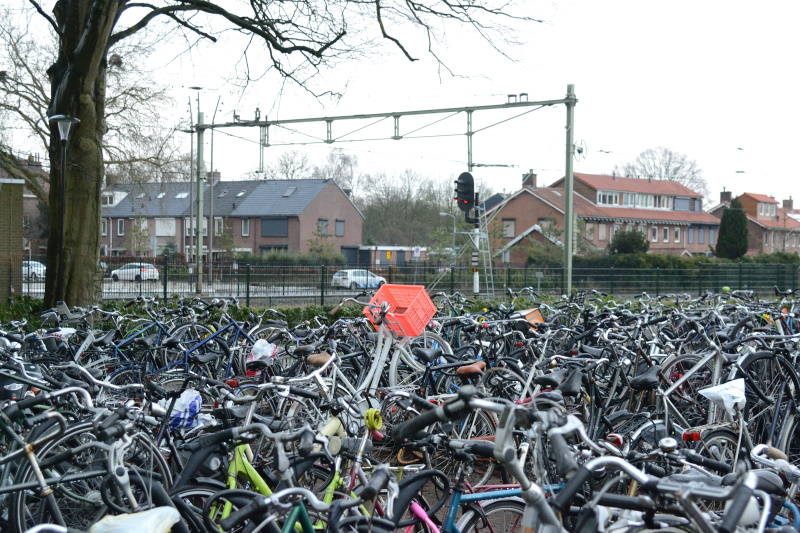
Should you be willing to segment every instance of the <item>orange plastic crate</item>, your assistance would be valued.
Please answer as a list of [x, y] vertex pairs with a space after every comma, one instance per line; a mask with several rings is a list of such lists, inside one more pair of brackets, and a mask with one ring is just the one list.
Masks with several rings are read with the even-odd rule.
[[[389, 303], [389, 312], [394, 315], [394, 322], [388, 315], [385, 326], [397, 335], [416, 336], [420, 335], [436, 312], [437, 308], [431, 300], [426, 291], [424, 286], [383, 284], [375, 294], [370, 303], [379, 305], [383, 302]], [[363, 311], [375, 328], [375, 320], [379, 317], [380, 309], [365, 306]]]

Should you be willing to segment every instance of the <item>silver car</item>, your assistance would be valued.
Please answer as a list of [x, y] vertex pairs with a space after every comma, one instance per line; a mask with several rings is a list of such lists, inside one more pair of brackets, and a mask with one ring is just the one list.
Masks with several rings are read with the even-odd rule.
[[26, 261], [22, 261], [22, 273], [23, 279], [31, 281], [43, 280], [46, 275], [46, 269], [45, 265], [37, 261]]
[[386, 279], [366, 270], [358, 269], [350, 269], [348, 270], [340, 270], [334, 274], [331, 284], [333, 288], [349, 288], [353, 290], [360, 288], [377, 288], [386, 283]]
[[159, 278], [159, 274], [158, 270], [153, 264], [139, 263], [129, 263], [116, 270], [112, 270], [110, 278], [114, 281], [144, 281], [148, 280], [157, 281]]

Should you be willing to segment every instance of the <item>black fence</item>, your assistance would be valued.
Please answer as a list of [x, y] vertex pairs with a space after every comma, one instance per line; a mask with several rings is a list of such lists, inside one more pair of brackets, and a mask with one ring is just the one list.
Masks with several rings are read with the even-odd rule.
[[[122, 258], [109, 263], [103, 274], [103, 299], [129, 299], [141, 295], [169, 298], [176, 296], [236, 296], [249, 305], [269, 306], [287, 304], [332, 303], [355, 291], [333, 285], [334, 274], [348, 267], [317, 265], [270, 265], [235, 262], [214, 263], [211, 275], [206, 264], [200, 287], [193, 265], [166, 261], [162, 258]], [[698, 294], [707, 291], [718, 292], [724, 287], [753, 290], [762, 295], [771, 294], [774, 284], [783, 289], [800, 286], [798, 264], [725, 264], [707, 263], [690, 269], [573, 268], [572, 285], [575, 289], [595, 289], [616, 295], [683, 293]], [[425, 262], [417, 262], [402, 266], [375, 266], [370, 272], [385, 279], [387, 283], [424, 285], [430, 293], [441, 291], [452, 293], [457, 291], [470, 296], [473, 292], [473, 270], [469, 265]], [[533, 265], [525, 266], [498, 265], [493, 270], [494, 294], [500, 296], [507, 287], [516, 289], [529, 286], [541, 292], [558, 295], [565, 292], [565, 272], [563, 268], [544, 268]], [[22, 276], [22, 293], [43, 297], [44, 282], [41, 276]], [[158, 274], [151, 270], [139, 274], [118, 270], [134, 261], [152, 265]], [[480, 294], [486, 295], [486, 273], [480, 270]]]

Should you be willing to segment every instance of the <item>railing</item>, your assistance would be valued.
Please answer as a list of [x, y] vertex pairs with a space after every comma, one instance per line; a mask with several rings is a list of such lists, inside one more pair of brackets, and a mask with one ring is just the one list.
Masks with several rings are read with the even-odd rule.
[[[577, 268], [573, 268], [573, 288], [578, 289], [595, 289], [616, 295], [682, 293], [699, 294], [706, 290], [716, 292], [723, 288], [756, 290], [762, 297], [771, 294], [774, 284], [783, 289], [800, 286], [798, 264], [724, 264], [708, 263], [692, 269]], [[314, 265], [310, 266], [281, 266], [257, 264], [216, 262], [211, 278], [206, 267], [200, 294], [207, 296], [237, 296], [249, 305], [278, 305], [284, 303], [332, 303], [352, 291], [332, 286], [333, 275], [339, 270], [359, 267]], [[103, 298], [108, 300], [133, 298], [139, 295], [166, 297], [198, 295], [196, 274], [187, 263], [167, 262], [163, 260], [121, 258], [110, 265], [103, 280]], [[449, 293], [459, 291], [466, 295], [472, 295], [473, 275], [470, 265], [450, 265], [446, 263], [420, 262], [402, 266], [374, 266], [369, 271], [386, 279], [387, 283], [425, 285], [429, 292], [443, 291]], [[564, 293], [564, 268], [502, 265], [494, 270], [495, 294], [501, 296], [505, 288], [532, 287], [540, 292], [558, 295]], [[107, 274], [133, 261], [154, 264], [158, 271], [158, 280], [114, 280]], [[44, 280], [22, 279], [20, 293], [43, 297]], [[483, 297], [485, 290], [483, 284], [481, 290]]]

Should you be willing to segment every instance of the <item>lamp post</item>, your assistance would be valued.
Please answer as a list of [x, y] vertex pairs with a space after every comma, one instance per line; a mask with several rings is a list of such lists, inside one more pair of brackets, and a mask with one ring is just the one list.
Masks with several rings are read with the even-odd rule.
[[454, 266], [455, 252], [456, 226], [456, 218], [453, 214], [445, 212], [440, 212], [439, 215], [442, 216], [448, 216], [453, 218], [453, 235], [451, 253], [451, 266]]
[[57, 124], [59, 132], [61, 144], [61, 160], [59, 197], [60, 221], [58, 247], [58, 256], [56, 286], [56, 302], [63, 301], [64, 259], [64, 235], [65, 213], [65, 183], [66, 175], [65, 171], [66, 163], [66, 154], [67, 142], [72, 125], [80, 122], [79, 119], [65, 115], [55, 115], [49, 118], [49, 122]]

